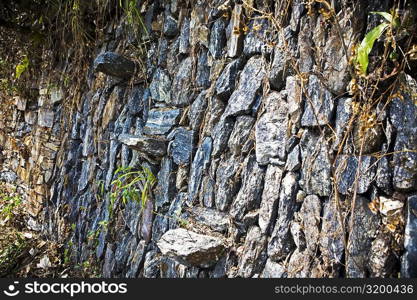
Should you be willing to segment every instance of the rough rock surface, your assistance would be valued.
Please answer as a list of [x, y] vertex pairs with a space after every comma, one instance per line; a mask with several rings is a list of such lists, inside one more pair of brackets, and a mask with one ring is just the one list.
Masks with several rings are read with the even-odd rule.
[[[334, 18], [327, 20], [325, 4], [299, 0], [289, 1], [180, 1], [167, 1], [136, 1], [147, 31], [140, 39], [128, 29], [125, 16], [110, 22], [88, 52], [96, 56], [84, 65], [88, 69], [75, 80], [65, 79], [74, 62], [63, 62], [53, 68], [63, 82], [46, 72], [39, 78], [31, 78], [29, 88], [33, 95], [5, 95], [0, 106], [0, 183], [18, 187], [25, 195], [22, 202], [28, 216], [27, 225], [63, 246], [71, 255], [71, 267], [87, 261], [105, 277], [190, 278], [260, 277], [399, 277], [416, 277], [415, 198], [417, 190], [417, 86], [414, 60], [409, 60], [411, 69], [380, 82], [374, 104], [367, 110], [362, 107], [368, 102], [356, 93], [346, 53], [383, 19], [371, 11], [390, 11], [389, 1], [326, 1], [333, 5], [343, 36], [339, 34]], [[152, 172], [156, 179], [144, 204], [115, 195], [115, 182], [123, 170], [144, 171]], [[383, 42], [377, 41], [369, 57], [369, 71], [377, 63]], [[380, 96], [390, 80], [399, 85], [388, 100]], [[370, 126], [362, 135], [363, 111]], [[270, 12], [278, 22], [262, 17], [260, 11]], [[144, 180], [134, 184], [140, 198]], [[146, 45], [145, 54], [138, 56], [137, 45]], [[73, 58], [72, 50], [61, 57]], [[358, 148], [364, 140], [363, 154]], [[351, 211], [354, 197], [355, 209]]]
[[195, 266], [205, 268], [212, 266], [219, 260], [225, 249], [224, 240], [215, 237], [204, 235], [194, 233], [194, 232], [183, 229], [175, 229], [167, 232], [161, 237], [157, 244], [161, 251], [162, 255], [171, 257], [172, 258], [180, 263], [191, 266]]

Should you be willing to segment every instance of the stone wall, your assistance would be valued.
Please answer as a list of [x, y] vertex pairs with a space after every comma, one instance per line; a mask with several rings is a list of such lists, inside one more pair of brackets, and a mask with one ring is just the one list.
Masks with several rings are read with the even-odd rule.
[[[335, 26], [322, 14], [298, 0], [284, 1], [253, 0], [242, 3], [238, 1], [202, 0], [190, 1], [146, 1], [141, 7], [148, 32], [146, 67], [147, 81], [134, 75], [137, 60], [128, 46], [133, 40], [123, 23], [108, 28], [106, 40], [99, 49], [86, 77], [88, 88], [81, 93], [79, 105], [74, 111], [65, 108], [71, 101], [71, 88], [41, 85], [38, 103], [29, 103], [17, 97], [9, 113], [3, 113], [0, 120], [3, 169], [1, 178], [25, 183], [34, 218], [47, 236], [67, 245], [74, 265], [89, 261], [98, 267], [101, 277], [391, 277], [417, 275], [416, 207], [417, 154], [409, 150], [417, 149], [417, 110], [415, 103], [416, 81], [408, 75], [402, 75], [402, 97], [394, 98], [388, 105], [375, 107], [377, 125], [364, 136], [358, 136], [349, 124], [357, 104], [347, 91], [350, 80], [350, 67], [346, 53], [376, 21], [369, 11], [389, 11], [389, 1], [335, 1], [339, 26]], [[145, 206], [133, 201], [111, 201], [112, 182], [116, 177], [115, 170], [121, 167], [149, 168], [157, 176], [157, 184]], [[278, 19], [286, 26], [277, 26]]]

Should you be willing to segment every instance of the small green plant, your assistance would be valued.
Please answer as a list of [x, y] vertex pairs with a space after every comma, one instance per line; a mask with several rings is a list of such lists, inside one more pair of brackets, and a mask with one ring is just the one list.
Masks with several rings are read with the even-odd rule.
[[[366, 75], [368, 67], [369, 61], [369, 55], [374, 45], [375, 41], [379, 39], [386, 30], [390, 31], [389, 32], [390, 36], [392, 36], [392, 30], [399, 26], [399, 22], [398, 17], [395, 13], [391, 14], [386, 12], [372, 12], [373, 14], [377, 14], [385, 18], [386, 22], [382, 23], [374, 28], [369, 32], [365, 36], [356, 51], [356, 56], [354, 60], [356, 64], [358, 70], [361, 75]], [[395, 51], [395, 44], [394, 39], [391, 39], [393, 48]]]
[[29, 60], [27, 56], [24, 56], [24, 57], [20, 63], [16, 66], [15, 75], [16, 79], [19, 79], [24, 72], [28, 69], [29, 65]]
[[16, 210], [21, 204], [22, 200], [20, 196], [21, 195], [15, 194], [9, 195], [4, 192], [0, 192], [0, 215], [1, 219], [6, 220], [8, 220], [12, 218], [14, 213]]
[[119, 167], [115, 172], [116, 179], [112, 181], [111, 185], [110, 204], [109, 208], [111, 217], [113, 213], [113, 208], [114, 204], [117, 199], [121, 199], [122, 203], [125, 204], [129, 201], [135, 201], [141, 204], [142, 207], [145, 207], [152, 187], [156, 184], [156, 178], [152, 172], [146, 167], [142, 167], [142, 170], [135, 170], [131, 167]]

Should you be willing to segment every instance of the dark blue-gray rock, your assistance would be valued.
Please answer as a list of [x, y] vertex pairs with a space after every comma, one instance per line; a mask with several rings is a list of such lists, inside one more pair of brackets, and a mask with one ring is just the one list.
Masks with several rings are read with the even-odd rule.
[[178, 25], [177, 20], [174, 19], [171, 15], [167, 15], [165, 18], [163, 28], [163, 33], [168, 37], [175, 37], [178, 33]]
[[186, 54], [189, 52], [190, 42], [190, 19], [187, 17], [186, 16], [183, 20], [182, 24], [181, 29], [179, 40], [179, 53], [182, 54]]
[[101, 72], [115, 77], [124, 78], [128, 78], [132, 77], [135, 72], [136, 66], [134, 62], [116, 53], [112, 52], [105, 52], [97, 57], [94, 62], [94, 68], [95, 72]]
[[361, 163], [357, 185], [357, 193], [362, 194], [367, 192], [371, 184], [375, 180], [376, 170], [376, 158], [371, 156], [362, 156], [360, 157], [358, 158], [354, 156], [342, 155], [337, 158], [336, 163], [336, 168], [337, 188], [340, 193], [346, 195], [349, 193], [353, 193], [355, 188], [355, 181], [359, 162], [359, 158], [361, 159]]
[[308, 127], [326, 125], [330, 123], [332, 119], [334, 110], [334, 102], [332, 94], [327, 90], [316, 75], [310, 75], [309, 80], [307, 87], [307, 92], [305, 97], [305, 101], [304, 112], [301, 119], [301, 125]]
[[165, 139], [152, 137], [139, 136], [128, 134], [122, 134], [118, 136], [118, 140], [122, 143], [135, 150], [139, 152], [143, 155], [148, 158], [150, 156], [151, 159], [155, 159], [160, 160], [167, 152], [167, 145]]
[[239, 157], [232, 156], [230, 157], [226, 157], [222, 159], [217, 169], [216, 174], [216, 194], [215, 198], [216, 208], [221, 211], [225, 211], [230, 205], [234, 197], [238, 191], [238, 189], [240, 182], [240, 178], [236, 175], [242, 162]]
[[212, 131], [213, 133], [214, 128], [222, 117], [226, 118], [223, 114], [223, 113], [225, 109], [225, 105], [223, 101], [221, 100], [216, 96], [214, 97], [209, 98], [208, 108], [205, 114], [204, 127], [204, 131], [205, 135], [207, 135], [211, 136]]
[[263, 278], [282, 278], [286, 277], [286, 273], [285, 268], [282, 263], [277, 263], [273, 261], [270, 259], [268, 259], [262, 272], [260, 277]]
[[172, 159], [164, 157], [161, 162], [161, 167], [159, 172], [157, 176], [158, 184], [155, 190], [155, 203], [157, 208], [161, 207], [168, 204], [172, 201], [175, 196], [175, 177], [173, 167]]
[[82, 168], [78, 184], [78, 191], [82, 191], [86, 189], [89, 183], [90, 175], [91, 169], [90, 171], [91, 163], [91, 158], [87, 158], [87, 159], [83, 161]]
[[155, 278], [159, 277], [160, 273], [160, 254], [155, 250], [151, 250], [146, 253], [144, 261], [143, 272], [143, 277], [146, 278]]
[[285, 86], [286, 82], [286, 76], [288, 72], [289, 62], [286, 54], [282, 47], [282, 43], [281, 40], [274, 49], [273, 54], [273, 58], [271, 64], [270, 71], [268, 76], [270, 84], [273, 88], [277, 90], [281, 90]]
[[206, 137], [203, 142], [198, 149], [196, 153], [192, 164], [190, 173], [189, 192], [189, 204], [195, 203], [196, 202], [201, 183], [203, 174], [208, 168], [210, 163], [210, 159], [212, 150], [212, 140], [210, 137]]
[[269, 24], [268, 19], [264, 18], [258, 18], [254, 17], [248, 24], [249, 32], [245, 36], [244, 43], [243, 52], [248, 58], [254, 55], [259, 54], [265, 53], [265, 50], [268, 49], [267, 54], [271, 50], [268, 46], [267, 43], [271, 36], [267, 31]]
[[297, 60], [299, 72], [307, 73], [311, 71], [314, 63], [313, 56], [313, 44], [311, 32], [311, 28], [314, 27], [313, 21], [309, 18], [302, 18], [300, 21], [300, 30], [298, 36], [297, 44], [298, 54], [298, 60]]
[[210, 37], [209, 50], [214, 59], [220, 59], [223, 53], [223, 50], [226, 44], [226, 34], [225, 30], [226, 26], [226, 21], [222, 18], [218, 18], [214, 23], [211, 29]]
[[277, 261], [285, 258], [295, 249], [295, 244], [290, 231], [290, 223], [292, 220], [297, 207], [296, 198], [297, 192], [299, 188], [297, 183], [298, 179], [296, 174], [288, 172], [282, 180], [279, 198], [277, 216], [276, 224], [268, 244], [268, 255], [270, 259]]
[[392, 240], [384, 233], [380, 233], [372, 242], [369, 261], [370, 276], [374, 278], [385, 278], [393, 276], [397, 273], [396, 269], [399, 263], [398, 259], [391, 248]]
[[2, 171], [4, 172], [0, 172], [0, 181], [12, 184], [16, 183], [18, 177], [16, 173], [12, 171]]
[[161, 109], [154, 109], [150, 110], [147, 121], [144, 128], [144, 134], [151, 135], [163, 135], [168, 133], [178, 122], [181, 115], [181, 109], [173, 109], [163, 108]]
[[210, 67], [208, 61], [208, 51], [205, 49], [201, 49], [198, 54], [197, 67], [195, 82], [197, 87], [202, 88], [208, 88], [210, 85]]
[[190, 123], [190, 127], [195, 131], [199, 131], [201, 123], [202, 123], [204, 116], [205, 111], [207, 107], [207, 97], [206, 99], [207, 91], [203, 90], [192, 103], [188, 112], [188, 118]]
[[249, 278], [256, 274], [260, 274], [266, 261], [267, 257], [266, 252], [267, 240], [266, 236], [262, 235], [261, 231], [258, 226], [253, 226], [249, 228], [243, 247], [243, 253], [239, 260], [238, 267], [238, 275], [243, 278]]
[[298, 32], [299, 28], [299, 22], [301, 17], [305, 11], [305, 9], [304, 5], [301, 0], [297, 0], [293, 2], [292, 3], [292, 10], [290, 22], [290, 26], [292, 31], [294, 32]]
[[171, 155], [174, 161], [178, 165], [188, 165], [190, 162], [193, 150], [193, 131], [187, 129], [180, 127], [175, 129], [168, 137], [168, 139], [173, 141], [169, 143], [168, 150], [168, 154]]
[[300, 155], [300, 146], [298, 145], [294, 147], [292, 151], [288, 154], [286, 163], [285, 168], [287, 170], [291, 172], [294, 172], [299, 170], [301, 166]]
[[141, 240], [138, 244], [134, 251], [131, 259], [128, 264], [130, 267], [126, 274], [127, 279], [128, 278], [137, 278], [137, 274], [139, 273], [139, 268], [140, 266], [143, 262], [145, 257], [146, 249], [146, 245], [144, 240]]
[[231, 116], [235, 116], [249, 113], [255, 101], [256, 96], [260, 91], [262, 85], [262, 81], [266, 73], [264, 63], [265, 65], [264, 59], [258, 56], [254, 56], [248, 60], [240, 75], [239, 82], [237, 89], [231, 95], [224, 113], [224, 117]]
[[282, 99], [281, 95], [276, 92], [271, 92], [264, 100], [266, 111], [259, 119], [256, 125], [255, 133], [256, 143], [256, 155], [258, 163], [262, 165], [266, 165], [270, 163], [281, 165], [285, 163], [286, 152], [285, 149], [287, 139], [288, 111], [288, 107], [286, 101]]
[[169, 75], [165, 70], [158, 68], [155, 72], [150, 85], [149, 88], [151, 95], [152, 99], [156, 100], [157, 101], [169, 103], [171, 99], [171, 81]]
[[226, 249], [226, 243], [224, 239], [217, 237], [199, 234], [180, 228], [178, 229], [170, 230], [163, 235], [157, 243], [158, 247], [163, 255], [169, 257], [179, 263], [190, 266], [205, 268], [215, 265]]
[[258, 222], [262, 233], [269, 233], [274, 226], [273, 222], [276, 220], [277, 214], [277, 208], [279, 197], [282, 176], [283, 174], [283, 169], [280, 167], [272, 165], [268, 165], [265, 175], [264, 185], [259, 212], [259, 218]]
[[402, 277], [407, 278], [417, 278], [417, 234], [416, 236], [417, 228], [417, 195], [413, 195], [407, 198], [408, 203], [406, 215], [406, 220], [404, 240], [404, 246], [405, 252], [402, 257], [401, 272]]
[[127, 264], [130, 253], [130, 249], [133, 242], [134, 244], [134, 239], [129, 233], [124, 235], [123, 236], [119, 235], [120, 240], [117, 244], [117, 247], [114, 254], [114, 258], [116, 263], [116, 266], [115, 271], [118, 273], [122, 272], [124, 268]]
[[234, 119], [230, 118], [224, 118], [222, 117], [215, 126], [212, 133], [213, 143], [213, 149], [212, 156], [214, 157], [218, 157], [225, 150], [229, 140], [229, 137], [234, 127], [234, 123], [235, 123]]
[[171, 91], [171, 95], [176, 95], [167, 103], [175, 106], [183, 106], [188, 105], [191, 101], [190, 96], [191, 98], [191, 93], [190, 89], [192, 82], [191, 83], [192, 67], [192, 58], [188, 57], [183, 60], [178, 67], [178, 70], [172, 82]]
[[230, 221], [229, 217], [226, 213], [218, 211], [219, 210], [209, 208], [194, 206], [190, 211], [191, 216], [198, 224], [202, 224], [208, 227], [217, 232], [224, 233], [226, 232], [229, 226]]
[[371, 247], [372, 241], [375, 237], [375, 235], [379, 226], [379, 219], [376, 215], [372, 213], [368, 206], [369, 202], [366, 198], [360, 196], [356, 197], [354, 213], [353, 226], [350, 232], [348, 242], [348, 255], [346, 259], [346, 276], [352, 278], [364, 278], [369, 270], [368, 269], [369, 255]]
[[218, 78], [216, 82], [216, 92], [219, 97], [224, 100], [227, 100], [230, 96], [234, 90], [235, 86], [236, 78], [239, 70], [242, 64], [242, 60], [238, 59], [236, 59], [229, 63], [224, 69]]
[[343, 263], [342, 258], [344, 254], [344, 244], [345, 234], [343, 224], [344, 220], [342, 215], [339, 215], [338, 205], [335, 198], [330, 198], [326, 200], [323, 206], [323, 211], [322, 224], [319, 244], [323, 259], [323, 264], [330, 269], [335, 270]]
[[313, 256], [316, 252], [320, 236], [320, 228], [321, 210], [322, 208], [320, 199], [315, 195], [308, 195], [304, 200], [300, 209], [298, 213], [298, 217], [300, 218], [306, 243], [306, 251]]
[[306, 130], [303, 135], [300, 142], [301, 158], [303, 162], [301, 172], [303, 181], [301, 184], [305, 192], [309, 194], [314, 194], [320, 196], [330, 196], [332, 188], [331, 177], [331, 163], [329, 155], [329, 147], [328, 143], [324, 137], [320, 137], [319, 133]]
[[384, 155], [378, 162], [376, 173], [376, 180], [375, 180], [377, 187], [381, 189], [384, 193], [388, 194], [388, 195], [392, 193], [393, 187], [392, 183], [393, 175], [393, 169], [390, 165], [388, 158]]
[[171, 203], [167, 213], [166, 212], [166, 217], [168, 220], [168, 228], [170, 229], [174, 229], [180, 227], [184, 220], [183, 215], [182, 216], [183, 207], [186, 202], [188, 198], [187, 192], [186, 194], [182, 192], [177, 194], [177, 195]]
[[235, 220], [241, 221], [246, 213], [254, 209], [259, 208], [263, 187], [265, 172], [265, 170], [259, 166], [254, 155], [252, 155], [247, 157], [244, 163], [244, 171], [242, 181], [242, 186], [239, 191], [236, 197], [231, 206], [229, 213]]
[[132, 89], [132, 90], [129, 96], [128, 105], [127, 103], [128, 107], [129, 114], [133, 116], [137, 116], [143, 112], [145, 105], [143, 100], [144, 94], [145, 93], [143, 88], [141, 87], [137, 87], [137, 86]]
[[106, 278], [112, 278], [114, 273], [115, 266], [114, 253], [111, 248], [111, 245], [109, 244], [106, 250], [103, 267], [103, 277]]
[[[287, 95], [287, 99], [288, 107], [289, 118], [294, 125], [295, 129], [299, 128], [301, 124], [301, 117], [303, 113], [303, 107], [304, 109], [303, 100], [304, 102], [303, 92], [300, 81], [294, 76], [287, 76], [286, 80], [285, 91]], [[291, 132], [292, 134], [296, 134], [295, 132]]]
[[239, 116], [237, 117], [232, 131], [230, 135], [228, 143], [228, 148], [235, 154], [233, 155], [238, 155], [242, 153], [247, 153], [250, 149], [249, 150], [251, 144], [250, 139], [250, 135], [252, 131], [255, 122], [255, 118], [251, 116]]
[[336, 138], [333, 145], [333, 149], [338, 150], [342, 141], [344, 140], [344, 137], [348, 128], [349, 122], [352, 116], [353, 111], [352, 110], [352, 99], [343, 97], [337, 100], [336, 109], [335, 126], [335, 130]]

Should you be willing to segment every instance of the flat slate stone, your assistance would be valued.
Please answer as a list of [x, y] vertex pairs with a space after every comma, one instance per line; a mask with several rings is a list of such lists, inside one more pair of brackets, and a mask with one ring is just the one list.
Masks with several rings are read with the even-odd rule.
[[181, 113], [181, 109], [168, 109], [164, 108], [162, 109], [153, 109], [149, 111], [148, 117], [147, 121], [143, 130], [144, 134], [151, 135], [162, 135], [166, 134], [176, 125], [179, 120]]
[[178, 262], [187, 266], [193, 266], [203, 268], [207, 268], [216, 264], [223, 254], [226, 248], [224, 240], [220, 238], [206, 235], [198, 234], [185, 229], [180, 228], [167, 231], [157, 243], [162, 255], [167, 256]]
[[97, 57], [94, 62], [94, 69], [96, 72], [100, 72], [113, 76], [121, 78], [130, 78], [135, 73], [136, 66], [134, 62], [116, 53], [112, 52], [105, 52]]

